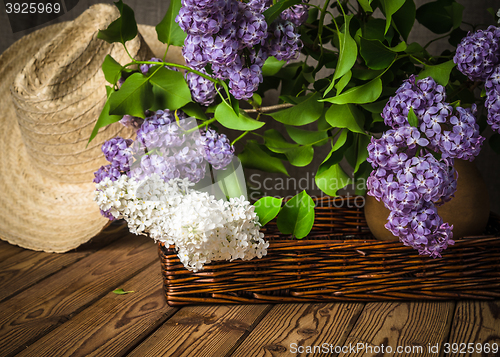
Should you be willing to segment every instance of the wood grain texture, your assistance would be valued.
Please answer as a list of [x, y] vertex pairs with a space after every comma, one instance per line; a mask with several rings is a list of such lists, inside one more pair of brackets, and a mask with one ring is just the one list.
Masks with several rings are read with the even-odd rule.
[[[232, 356], [236, 357], [265, 356], [282, 356], [303, 355], [298, 352], [299, 346], [320, 346], [324, 343], [338, 345], [344, 342], [363, 308], [364, 303], [343, 303], [311, 304], [287, 304], [275, 305], [271, 311], [264, 318], [238, 348]], [[306, 355], [324, 355], [319, 347], [316, 352]]]
[[63, 254], [39, 252], [25, 249], [2, 242], [0, 244], [0, 253], [5, 245], [19, 249], [7, 249], [7, 251], [14, 251], [15, 253], [9, 257], [0, 260], [0, 287], [0, 301], [29, 287], [63, 268], [68, 266], [93, 253], [126, 234], [124, 230], [125, 226], [115, 224], [107, 228], [97, 236], [87, 243], [74, 250]]
[[35, 340], [69, 319], [72, 315], [118, 286], [149, 264], [157, 259], [156, 246], [149, 238], [128, 234], [112, 245], [108, 246], [38, 283], [0, 304], [0, 356], [8, 356], [21, 351], [28, 346]]
[[233, 306], [224, 305], [220, 306], [192, 306], [183, 308], [171, 318], [160, 328], [129, 355], [129, 357], [164, 356], [178, 357], [183, 356], [190, 357], [194, 356], [213, 357], [228, 356], [234, 350], [245, 336], [252, 330], [255, 325], [270, 309], [271, 305], [247, 305]]
[[[468, 356], [487, 357], [500, 356], [500, 301], [461, 301], [457, 303], [451, 331], [448, 343], [463, 343], [467, 344], [474, 343], [474, 353], [466, 355]], [[475, 344], [481, 344], [483, 348], [487, 342], [490, 346], [496, 342], [498, 348], [497, 352], [490, 351], [490, 353], [481, 353], [481, 347]], [[459, 353], [463, 346], [458, 345], [458, 353], [453, 353], [453, 348], [449, 356], [456, 357], [465, 355]]]
[[0, 262], [2, 262], [12, 256], [23, 251], [23, 248], [8, 243], [0, 240]]
[[[429, 345], [442, 344], [449, 335], [455, 302], [380, 302], [378, 303], [368, 303], [359, 318], [344, 345], [358, 346], [357, 343], [362, 344], [364, 348], [354, 351], [350, 350], [339, 354], [339, 357], [354, 356], [364, 357], [399, 356], [436, 356], [440, 355], [429, 350]], [[392, 348], [392, 353], [383, 353], [375, 348], [383, 346]], [[407, 351], [397, 352], [397, 346], [407, 347]]]
[[134, 293], [123, 295], [118, 295], [111, 292], [81, 312], [70, 320], [55, 329], [16, 356], [36, 356], [40, 357], [73, 356], [122, 356], [140, 342], [160, 324], [179, 309], [167, 306], [163, 293], [160, 265], [156, 262], [128, 281], [119, 286], [126, 291], [134, 291]]

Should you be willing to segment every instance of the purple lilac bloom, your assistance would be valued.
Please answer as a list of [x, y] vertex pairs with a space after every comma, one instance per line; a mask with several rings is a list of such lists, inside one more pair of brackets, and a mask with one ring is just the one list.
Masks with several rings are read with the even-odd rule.
[[450, 245], [454, 245], [452, 229], [454, 227], [444, 223], [438, 214], [435, 206], [431, 204], [426, 204], [419, 209], [403, 214], [391, 212], [386, 228], [399, 238], [405, 245], [410, 246], [419, 251], [419, 254], [428, 255], [434, 258], [441, 257], [440, 253]]
[[105, 179], [105, 178], [109, 178], [112, 182], [118, 180], [121, 175], [121, 172], [114, 166], [110, 164], [107, 164], [109, 165], [101, 166], [94, 174], [95, 177], [93, 181], [95, 183], [99, 183]]
[[208, 128], [207, 130], [201, 133], [202, 134], [200, 140], [204, 148], [204, 156], [207, 161], [217, 170], [225, 168], [232, 160], [234, 156], [234, 148], [225, 134], [218, 134], [215, 130]]
[[297, 30], [297, 26], [293, 22], [285, 20], [275, 20], [270, 27], [270, 34], [266, 42], [265, 49], [270, 56], [274, 56], [276, 59], [288, 61], [297, 58], [303, 45]]
[[[183, 0], [181, 9], [176, 19], [180, 26], [187, 34], [183, 49], [183, 55], [188, 66], [197, 70], [202, 70], [209, 62], [215, 79], [230, 80], [231, 93], [238, 99], [248, 99], [253, 95], [262, 79], [262, 65], [269, 55], [273, 55], [280, 60], [289, 60], [297, 57], [302, 47], [297, 27], [307, 16], [307, 10], [304, 5], [300, 4], [293, 7], [284, 15], [288, 19], [277, 18], [269, 29], [263, 13], [273, 2], [267, 0], [252, 0], [248, 2], [233, 0], [199, 1], [192, 0]], [[205, 82], [190, 75], [193, 98], [201, 103], [211, 103], [213, 91], [210, 84], [205, 87]], [[262, 48], [256, 56], [253, 47], [260, 44]]]
[[272, 5], [272, 0], [250, 0], [247, 4], [252, 10], [256, 12], [261, 13], [265, 10]]
[[447, 122], [447, 124], [451, 124], [452, 127], [447, 130], [443, 130], [440, 136], [438, 146], [443, 158], [455, 158], [472, 161], [479, 153], [485, 138], [480, 135], [479, 130], [479, 126], [476, 122], [475, 116], [477, 111], [475, 103], [471, 108], [466, 109], [459, 107], [455, 108], [459, 115], [452, 115]]
[[453, 109], [446, 103], [444, 103], [445, 97], [444, 87], [438, 84], [430, 77], [417, 81], [413, 74], [396, 90], [396, 95], [390, 98], [381, 115], [384, 120], [385, 124], [394, 128], [409, 125], [407, 118], [411, 107], [420, 120], [419, 125], [424, 119], [426, 113], [429, 118], [433, 112], [432, 116], [446, 115], [448, 110]]
[[486, 80], [500, 61], [498, 50], [499, 50], [500, 28], [491, 25], [487, 30], [479, 30], [473, 34], [469, 32], [467, 36], [463, 38], [461, 42], [457, 47], [456, 53], [453, 59], [456, 64], [458, 69], [471, 80]]
[[179, 135], [179, 127], [174, 125], [168, 125], [176, 121], [175, 120], [174, 113], [167, 109], [163, 110], [159, 110], [151, 116], [145, 118], [145, 120], [141, 127], [137, 132], [137, 140], [145, 149], [150, 151], [156, 148], [159, 148], [163, 146], [171, 146], [181, 144], [183, 139]]
[[[299, 4], [291, 7], [287, 9], [282, 12], [281, 17], [283, 20], [287, 20], [291, 22], [298, 27], [305, 23], [308, 17], [308, 5], [304, 4]], [[307, 3], [309, 0], [303, 0], [303, 3]]]
[[262, 72], [262, 65], [254, 63], [249, 66], [244, 64], [244, 59], [238, 57], [236, 61], [232, 65], [228, 67], [230, 73], [229, 80], [230, 93], [237, 99], [249, 99], [258, 88], [263, 79]]
[[130, 166], [130, 161], [132, 157], [131, 150], [129, 148], [133, 141], [130, 139], [124, 139], [120, 137], [116, 137], [107, 141], [103, 144], [101, 149], [104, 154], [106, 159], [110, 162], [112, 166], [117, 168], [120, 171], [128, 171]]
[[111, 214], [110, 210], [106, 211], [100, 210], [101, 215], [106, 218], [107, 218], [112, 221], [117, 219]]
[[[447, 246], [453, 244], [452, 228], [437, 215], [436, 207], [450, 200], [456, 191], [458, 174], [453, 166], [455, 158], [473, 160], [477, 155], [484, 140], [479, 134], [479, 128], [475, 118], [476, 106], [469, 108], [453, 107], [445, 102], [444, 88], [437, 85], [430, 77], [416, 82], [413, 76], [401, 85], [394, 97], [390, 98], [382, 114], [386, 124], [393, 127], [377, 139], [373, 138], [368, 146], [368, 160], [374, 169], [367, 180], [368, 193], [383, 203], [391, 211], [386, 227], [405, 244], [417, 249], [422, 254], [437, 258]], [[486, 87], [488, 95], [487, 106], [492, 107], [497, 103], [492, 93], [500, 84], [500, 71], [495, 71]], [[407, 118], [411, 107], [419, 120], [417, 127], [410, 126]]]
[[488, 111], [487, 122], [495, 132], [500, 133], [500, 66], [497, 66], [492, 73], [485, 83], [486, 97], [486, 101], [485, 105]]
[[[213, 82], [195, 73], [191, 72], [186, 72], [185, 78], [190, 89], [192, 98], [197, 102], [205, 106], [207, 106], [213, 103], [217, 92], [216, 93], [215, 85]], [[202, 68], [201, 72], [206, 74], [206, 71]]]
[[129, 115], [124, 115], [120, 121], [119, 122], [126, 127], [137, 131], [140, 128], [144, 121], [144, 119], [137, 117], [136, 117]]

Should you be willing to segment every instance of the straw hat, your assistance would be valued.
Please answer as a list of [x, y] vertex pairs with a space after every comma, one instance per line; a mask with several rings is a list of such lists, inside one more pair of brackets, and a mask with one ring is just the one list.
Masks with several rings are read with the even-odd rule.
[[[109, 44], [97, 38], [97, 30], [106, 28], [119, 14], [114, 6], [99, 4], [91, 7], [74, 21], [49, 26], [21, 38], [0, 56], [0, 188], [0, 238], [25, 248], [50, 252], [64, 252], [75, 248], [100, 232], [110, 222], [101, 216], [97, 205], [93, 200], [93, 172], [106, 163], [100, 148], [104, 141], [116, 136], [131, 137], [134, 133], [118, 123], [103, 128], [86, 149], [87, 141], [106, 100], [105, 79], [100, 67], [107, 53], [121, 63], [128, 63], [130, 59], [120, 44]], [[151, 58], [152, 54], [147, 42], [159, 50], [154, 27], [139, 26], [139, 31], [145, 36], [138, 35], [134, 40], [127, 42], [127, 47], [132, 56], [141, 59]]]

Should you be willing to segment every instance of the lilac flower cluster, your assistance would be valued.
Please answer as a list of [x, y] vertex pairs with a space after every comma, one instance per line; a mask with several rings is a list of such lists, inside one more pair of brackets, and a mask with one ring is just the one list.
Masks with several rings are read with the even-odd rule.
[[119, 122], [124, 126], [131, 129], [138, 130], [141, 126], [144, 121], [142, 118], [136, 117], [129, 115], [124, 115], [120, 121]]
[[203, 147], [204, 151], [204, 158], [217, 170], [221, 169], [225, 167], [231, 162], [234, 155], [234, 149], [226, 135], [217, 133], [215, 130], [209, 128], [203, 132], [200, 138], [200, 142]]
[[[173, 111], [166, 109], [153, 112], [147, 111], [147, 116], [137, 131], [137, 136], [135, 141], [118, 137], [105, 142], [102, 147], [102, 151], [110, 164], [102, 167], [94, 173], [95, 177], [94, 182], [99, 183], [108, 178], [114, 182], [124, 175], [141, 180], [156, 174], [165, 181], [178, 178], [182, 179], [186, 178], [193, 183], [199, 182], [204, 177], [207, 163], [211, 164], [216, 170], [224, 169], [232, 160], [234, 156], [234, 148], [225, 134], [219, 134], [214, 130], [209, 128], [201, 131], [195, 130], [186, 130], [188, 118], [185, 113], [177, 110], [177, 119]], [[105, 211], [100, 212], [104, 216], [112, 220], [112, 215]]]
[[485, 83], [486, 95], [486, 100], [485, 104], [488, 112], [487, 122], [491, 127], [496, 132], [500, 133], [500, 66], [497, 66]]
[[[268, 0], [252, 0], [247, 3], [236, 0], [182, 0], [182, 6], [176, 19], [182, 30], [187, 33], [183, 49], [183, 54], [187, 64], [193, 69], [202, 70], [209, 62], [212, 66], [213, 76], [218, 79], [229, 80], [230, 92], [238, 99], [249, 99], [262, 81], [262, 66], [269, 55], [278, 55], [280, 59], [289, 59], [296, 58], [302, 46], [296, 27], [307, 18], [307, 12], [304, 5], [296, 5], [274, 22], [269, 30], [263, 13], [272, 3]], [[214, 89], [198, 78], [190, 75], [193, 98], [203, 104], [209, 102], [212, 95], [205, 91]], [[257, 45], [262, 45], [257, 55], [253, 47]], [[193, 89], [197, 86], [203, 87], [200, 89]]]
[[429, 141], [429, 149], [442, 153], [442, 158], [457, 158], [472, 161], [478, 154], [484, 139], [479, 133], [479, 127], [475, 120], [476, 108], [474, 104], [469, 110], [457, 106], [456, 111], [446, 100], [446, 95], [443, 86], [439, 85], [430, 77], [416, 81], [415, 76], [412, 76], [397, 89], [395, 96], [391, 97], [381, 113], [386, 125], [396, 128], [409, 125], [407, 119], [411, 108], [419, 120], [419, 128]]
[[[194, 100], [202, 105], [207, 106], [213, 103], [216, 95], [216, 91], [215, 86], [213, 82], [195, 73], [191, 72], [186, 72], [185, 77], [188, 85], [191, 91], [191, 95]], [[199, 71], [205, 74], [207, 73], [203, 68]]]
[[[308, 6], [304, 4], [298, 4], [291, 7], [282, 12], [281, 17], [284, 20], [290, 21], [291, 22], [296, 26], [298, 27], [305, 23], [308, 17]], [[304, 3], [308, 3], [308, 0], [303, 0]]]
[[471, 80], [481, 80], [485, 81], [486, 98], [486, 107], [488, 112], [487, 123], [491, 126], [494, 131], [500, 133], [500, 31], [500, 27], [491, 26], [486, 30], [479, 30], [464, 37], [457, 48], [456, 54], [453, 59], [456, 64], [458, 69]]
[[[478, 154], [484, 138], [479, 135], [479, 129], [475, 119], [476, 107], [469, 109], [457, 107], [455, 111], [451, 105], [445, 102], [446, 96], [443, 87], [438, 85], [429, 77], [416, 82], [413, 75], [403, 83], [386, 105], [382, 114], [386, 124], [392, 127], [378, 139], [373, 138], [368, 147], [368, 160], [374, 169], [367, 181], [368, 193], [384, 203], [391, 212], [386, 227], [406, 245], [412, 246], [422, 254], [436, 257], [453, 242], [452, 227], [445, 223], [437, 213], [436, 206], [451, 200], [456, 190], [456, 180], [458, 176], [453, 166], [454, 158], [472, 160]], [[417, 127], [410, 126], [408, 118], [411, 108], [418, 119]], [[442, 157], [437, 159], [434, 155]]]
[[479, 30], [473, 34], [469, 32], [467, 36], [463, 38], [461, 42], [457, 47], [456, 53], [453, 59], [456, 64], [458, 69], [471, 80], [485, 80], [489, 77], [500, 60], [499, 53], [500, 28], [491, 25], [487, 30]]

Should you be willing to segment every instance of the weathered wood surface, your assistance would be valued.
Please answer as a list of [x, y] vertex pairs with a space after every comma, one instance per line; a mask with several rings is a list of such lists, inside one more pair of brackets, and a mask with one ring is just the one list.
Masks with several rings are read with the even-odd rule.
[[125, 227], [117, 226], [113, 226], [106, 229], [97, 237], [77, 249], [64, 254], [55, 254], [26, 250], [16, 246], [4, 242], [0, 242], [0, 287], [0, 302], [14, 294], [25, 289], [48, 276], [95, 252], [106, 245], [123, 236]]
[[[159, 264], [155, 262], [142, 272], [130, 280], [119, 286], [125, 291], [135, 291], [125, 295], [118, 295], [110, 292], [95, 303], [33, 344], [17, 356], [45, 356], [49, 357], [62, 356], [121, 356], [141, 341], [177, 310], [168, 306], [163, 295], [162, 286], [157, 282], [161, 280]], [[61, 345], [61, 340], [66, 342]]]
[[[473, 352], [466, 356], [500, 356], [500, 301], [461, 301], [457, 303], [449, 340], [451, 353], [448, 355], [454, 357], [463, 356], [464, 354], [460, 354], [461, 350], [472, 347]], [[496, 343], [497, 352], [492, 351]], [[489, 350], [485, 349], [487, 343]], [[459, 345], [453, 346], [454, 342]]]
[[54, 328], [69, 319], [87, 305], [95, 301], [157, 259], [156, 246], [149, 238], [127, 235], [112, 246], [108, 246], [38, 283], [0, 304], [0, 356], [8, 356], [19, 352], [34, 341]]
[[329, 353], [329, 345], [342, 345], [346, 338], [349, 331], [363, 309], [364, 304], [358, 303], [332, 303], [330, 304], [298, 304], [276, 305], [254, 330], [235, 352], [233, 356], [249, 357], [254, 356], [287, 356], [299, 352], [300, 346], [318, 346], [317, 350], [320, 354], [325, 347]]
[[[179, 309], [167, 306], [163, 295], [161, 272], [155, 244], [149, 239], [120, 232], [113, 237], [95, 241], [71, 253], [61, 255], [27, 251], [0, 241], [0, 298], [0, 356], [141, 356], [212, 356], [217, 357], [236, 356], [240, 357], [265, 356], [332, 356], [336, 357], [367, 356], [465, 356], [458, 353], [444, 354], [445, 343], [486, 344], [500, 344], [500, 301], [420, 302], [401, 302], [306, 304], [187, 306]], [[466, 356], [500, 356], [491, 349], [490, 353], [473, 353]], [[383, 345], [392, 347], [392, 353], [383, 353], [375, 348]], [[135, 292], [124, 295], [112, 293], [117, 288]], [[398, 346], [407, 351], [396, 352]]]

